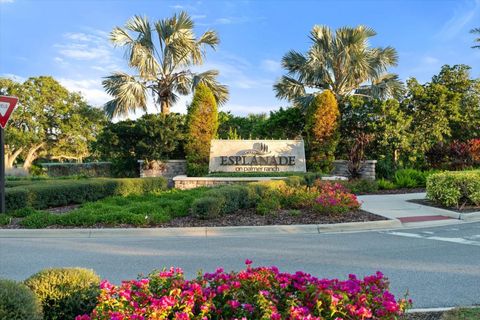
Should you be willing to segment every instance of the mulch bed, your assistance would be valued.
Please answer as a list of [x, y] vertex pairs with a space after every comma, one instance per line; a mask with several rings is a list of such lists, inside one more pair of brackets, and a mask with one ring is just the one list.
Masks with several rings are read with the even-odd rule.
[[362, 210], [341, 214], [319, 214], [312, 210], [305, 209], [303, 210], [283, 210], [270, 214], [264, 216], [256, 214], [254, 210], [243, 210], [236, 213], [222, 216], [217, 218], [206, 220], [202, 220], [191, 216], [172, 219], [169, 223], [163, 224], [158, 227], [209, 227], [232, 226], [253, 226], [276, 225], [314, 224], [327, 224], [351, 222], [360, 222], [386, 220], [384, 217], [378, 216]]
[[411, 200], [406, 200], [409, 202], [415, 203], [428, 206], [439, 208], [456, 212], [461, 213], [465, 213], [478, 212], [480, 211], [480, 207], [478, 206], [464, 206], [463, 208], [447, 207], [443, 206], [432, 201], [428, 199], [413, 199]]
[[[204, 220], [190, 216], [175, 218], [167, 223], [148, 227], [168, 228], [173, 227], [213, 227], [236, 226], [254, 226], [277, 225], [316, 224], [327, 224], [351, 222], [361, 222], [385, 220], [385, 218], [362, 210], [359, 210], [341, 214], [333, 213], [320, 214], [310, 209], [296, 210], [283, 210], [263, 216], [256, 213], [254, 209], [242, 210], [232, 214], [228, 214], [214, 219]], [[111, 225], [99, 225], [88, 227], [93, 229], [98, 228], [145, 228], [125, 224]], [[9, 229], [18, 229], [23, 228], [19, 223], [22, 218], [14, 218], [11, 224], [6, 226], [0, 226], [0, 228]], [[53, 225], [45, 228], [46, 229], [85, 228], [77, 226], [61, 226]], [[57, 210], [56, 213], [61, 214], [70, 211], [65, 208], [65, 210]]]

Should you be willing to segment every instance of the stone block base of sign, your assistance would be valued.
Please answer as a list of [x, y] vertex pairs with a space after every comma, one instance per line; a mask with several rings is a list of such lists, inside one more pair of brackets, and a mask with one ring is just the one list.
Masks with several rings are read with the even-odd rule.
[[152, 161], [147, 164], [144, 160], [138, 160], [139, 165], [140, 169], [140, 177], [164, 177], [168, 179], [171, 185], [173, 185], [173, 179], [175, 176], [184, 175], [186, 174], [186, 160], [172, 160], [156, 161]]
[[282, 179], [286, 177], [188, 177], [185, 175], [181, 175], [173, 178], [174, 188], [184, 190], [191, 189], [199, 187], [212, 187], [221, 185], [236, 184], [244, 184], [254, 182], [274, 180]]
[[[376, 179], [375, 172], [375, 168], [377, 161], [378, 160], [365, 160], [360, 171], [361, 177], [363, 179], [371, 180], [375, 180]], [[332, 172], [333, 175], [343, 176], [345, 177], [349, 177], [350, 175], [348, 171], [348, 161], [346, 160], [335, 160], [333, 164], [334, 164], [334, 168]]]
[[[199, 187], [212, 187], [221, 185], [236, 184], [244, 184], [254, 182], [274, 180], [284, 179], [286, 177], [188, 177], [184, 175], [180, 175], [173, 178], [173, 182], [174, 188], [184, 190], [191, 189]], [[347, 178], [339, 176], [327, 176], [322, 178], [322, 180], [347, 180]]]

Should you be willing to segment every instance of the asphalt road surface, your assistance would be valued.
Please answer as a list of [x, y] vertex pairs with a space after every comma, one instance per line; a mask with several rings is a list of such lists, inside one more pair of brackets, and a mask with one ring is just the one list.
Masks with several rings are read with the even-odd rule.
[[293, 272], [301, 269], [319, 277], [329, 277], [345, 278], [351, 273], [367, 275], [381, 270], [390, 280], [392, 290], [398, 298], [408, 291], [415, 308], [428, 308], [480, 304], [480, 222], [430, 228], [331, 234], [291, 234], [203, 237], [122, 237], [100, 238], [2, 238], [0, 232], [0, 278], [22, 280], [42, 268], [66, 266], [77, 266], [91, 268], [103, 277], [117, 283], [123, 279], [133, 279], [140, 273], [147, 273], [154, 269], [172, 266], [182, 267], [188, 277], [194, 277], [199, 269], [209, 272], [220, 266], [228, 270], [242, 269], [246, 258], [253, 260], [255, 265], [276, 265], [283, 271]]

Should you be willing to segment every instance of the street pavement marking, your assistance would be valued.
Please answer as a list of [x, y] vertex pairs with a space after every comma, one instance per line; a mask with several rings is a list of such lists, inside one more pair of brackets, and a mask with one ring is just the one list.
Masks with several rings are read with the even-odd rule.
[[[413, 233], [400, 232], [390, 231], [386, 231], [381, 233], [404, 237], [417, 238], [429, 240], [434, 240], [438, 241], [449, 242], [459, 244], [472, 245], [476, 246], [480, 246], [480, 241], [469, 240], [464, 238], [451, 238], [447, 237], [429, 236]], [[475, 236], [473, 237], [477, 237], [479, 236]]]

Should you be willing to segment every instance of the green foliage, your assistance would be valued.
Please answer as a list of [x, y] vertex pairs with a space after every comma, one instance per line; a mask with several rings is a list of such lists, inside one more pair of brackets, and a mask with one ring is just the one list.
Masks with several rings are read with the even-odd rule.
[[7, 167], [11, 167], [17, 159], [24, 160], [24, 168], [28, 169], [34, 160], [40, 156], [47, 156], [52, 159], [81, 159], [90, 155], [89, 146], [95, 140], [105, 121], [105, 116], [101, 110], [89, 106], [79, 94], [70, 92], [51, 77], [42, 76], [38, 77], [31, 77], [21, 84], [5, 78], [0, 78], [0, 94], [13, 95], [20, 99], [7, 127], [5, 140], [7, 148], [6, 157]]
[[432, 170], [428, 171], [423, 171], [412, 169], [400, 169], [395, 172], [394, 179], [393, 181], [398, 188], [420, 188], [426, 186], [427, 177], [432, 174], [436, 172]]
[[88, 162], [86, 163], [42, 163], [41, 166], [44, 174], [50, 177], [68, 177], [72, 176], [79, 177], [111, 177], [111, 162]]
[[38, 211], [30, 207], [26, 207], [24, 208], [18, 209], [11, 212], [10, 214], [12, 217], [23, 218], [35, 213], [39, 212]]
[[208, 86], [215, 96], [216, 102], [223, 105], [228, 99], [228, 91], [227, 87], [217, 82], [218, 70], [208, 70], [201, 73], [194, 73], [191, 67], [203, 64], [207, 46], [215, 49], [219, 42], [218, 34], [210, 29], [197, 38], [194, 31], [195, 26], [190, 16], [185, 11], [171, 17], [155, 21], [151, 23], [148, 18], [137, 15], [128, 20], [124, 28], [116, 26], [110, 34], [110, 39], [114, 44], [125, 48], [125, 56], [128, 60], [129, 67], [133, 68], [135, 76], [120, 72], [116, 72], [104, 79], [103, 85], [107, 93], [112, 95], [113, 99], [104, 105], [104, 109], [110, 117], [126, 115], [138, 109], [147, 111], [147, 94], [152, 94], [152, 100], [160, 107], [163, 114], [168, 114], [172, 105], [178, 100], [179, 95], [188, 95], [200, 84]]
[[437, 173], [430, 175], [427, 179], [427, 198], [447, 207], [455, 207], [459, 208], [465, 205], [473, 205], [480, 206], [480, 171], [448, 172]]
[[256, 207], [256, 212], [261, 215], [266, 215], [271, 214], [280, 209], [281, 209], [281, 201], [280, 196], [275, 193], [271, 193], [269, 197], [261, 200]]
[[166, 179], [160, 177], [158, 178], [135, 178], [113, 179], [102, 179], [102, 178], [78, 180], [50, 180], [30, 181], [30, 184], [21, 184], [17, 186], [10, 187], [6, 189], [6, 205], [7, 211], [14, 211], [18, 209], [29, 207], [36, 209], [42, 209], [67, 205], [72, 204], [79, 204], [89, 201], [93, 201], [114, 195], [122, 195], [141, 194], [161, 191], [167, 189], [167, 183]]
[[340, 182], [340, 184], [344, 185], [349, 191], [355, 194], [363, 194], [374, 193], [378, 191], [378, 185], [377, 181], [372, 180], [360, 179], [355, 179], [347, 182]]
[[184, 152], [183, 150], [185, 138], [185, 116], [173, 113], [167, 115], [161, 114], [157, 115], [149, 114], [143, 116], [135, 121], [129, 120], [108, 124], [99, 136], [97, 141], [94, 145], [95, 150], [100, 158], [111, 161], [113, 174], [120, 177], [134, 177], [138, 176], [139, 166], [137, 160], [147, 160], [145, 161], [184, 158]]
[[471, 308], [465, 307], [467, 308], [456, 308], [445, 312], [442, 316], [440, 320], [475, 320], [480, 319], [480, 309], [479, 307], [475, 307]]
[[93, 270], [78, 268], [59, 268], [55, 269], [45, 269], [33, 275], [24, 282], [31, 289], [41, 302], [43, 309], [45, 320], [54, 320], [73, 319], [78, 315], [90, 313], [96, 305], [99, 289], [100, 279]]
[[228, 112], [219, 112], [219, 121], [218, 136], [222, 139], [296, 139], [301, 138], [305, 124], [305, 116], [301, 109], [293, 107], [281, 108], [274, 111], [270, 111], [269, 116], [265, 114], [249, 114], [247, 117], [235, 116]]
[[203, 197], [205, 193], [208, 189], [202, 188], [188, 190], [171, 190], [140, 195], [116, 196], [106, 198], [98, 201], [85, 203], [79, 208], [67, 213], [60, 215], [52, 214], [45, 212], [37, 212], [28, 216], [21, 221], [21, 225], [28, 228], [43, 228], [49, 225], [87, 227], [98, 225], [115, 226], [123, 224], [138, 226], [155, 226], [164, 223], [169, 222], [172, 218], [186, 216], [190, 214], [190, 209], [194, 200]]
[[327, 26], [315, 25], [310, 34], [312, 44], [307, 53], [302, 53], [292, 50], [285, 54], [282, 60], [282, 65], [288, 72], [274, 86], [278, 98], [288, 99], [305, 108], [309, 105], [318, 93], [325, 90], [332, 90], [336, 98], [342, 100], [354, 92], [377, 98], [397, 97], [401, 94], [403, 87], [397, 75], [385, 73], [388, 67], [396, 65], [398, 58], [396, 51], [392, 47], [378, 48], [370, 47], [368, 39], [376, 35], [375, 31], [368, 27], [362, 25], [354, 27], [343, 27], [333, 31]]
[[210, 219], [214, 218], [219, 217], [222, 211], [223, 202], [221, 197], [220, 199], [212, 196], [206, 196], [208, 197], [203, 197], [195, 200], [192, 204], [192, 214], [196, 217], [203, 219]]
[[187, 174], [193, 176], [204, 175], [208, 173], [208, 166], [210, 151], [210, 141], [216, 137], [218, 128], [218, 115], [217, 106], [214, 95], [207, 86], [201, 84], [196, 88], [192, 103], [188, 108], [187, 121], [187, 142], [185, 146], [187, 165]]
[[306, 137], [307, 164], [311, 170], [329, 173], [332, 169], [332, 165], [337, 144], [338, 144], [338, 120], [340, 115], [335, 97], [331, 91], [327, 90], [316, 97], [309, 106], [306, 113], [306, 123], [305, 127]]
[[23, 284], [10, 280], [0, 279], [0, 320], [43, 320], [41, 304], [38, 299], [28, 287]]
[[387, 180], [383, 178], [377, 180], [378, 189], [381, 190], [392, 190], [397, 188], [397, 186], [391, 181]]
[[11, 220], [11, 217], [5, 214], [0, 214], [0, 226], [4, 226], [10, 224]]

